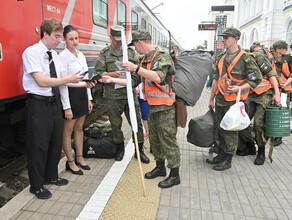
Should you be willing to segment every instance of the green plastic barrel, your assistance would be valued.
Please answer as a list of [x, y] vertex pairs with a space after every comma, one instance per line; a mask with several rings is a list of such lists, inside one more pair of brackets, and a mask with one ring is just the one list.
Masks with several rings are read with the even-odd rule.
[[271, 106], [266, 109], [265, 122], [265, 135], [269, 137], [280, 137], [289, 136], [290, 134], [290, 112], [289, 108], [285, 107]]

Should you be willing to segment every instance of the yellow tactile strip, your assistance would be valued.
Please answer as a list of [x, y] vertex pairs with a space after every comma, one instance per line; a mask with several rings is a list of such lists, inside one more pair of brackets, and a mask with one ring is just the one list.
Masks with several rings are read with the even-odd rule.
[[[106, 206], [100, 218], [100, 219], [105, 220], [119, 219], [120, 220], [125, 219], [130, 220], [134, 219], [136, 220], [143, 219], [147, 220], [156, 219], [157, 212], [160, 198], [161, 190], [157, 184], [165, 178], [161, 177], [150, 180], [145, 179], [145, 184], [147, 196], [144, 198], [142, 185], [139, 168], [138, 164], [137, 159], [133, 158], [129, 164], [116, 188]], [[153, 158], [152, 154], [149, 153], [149, 148], [145, 150], [145, 152], [151, 161], [149, 164], [142, 164], [143, 172], [145, 173], [152, 170], [155, 166], [155, 162]], [[148, 145], [148, 142], [145, 142], [146, 146]]]

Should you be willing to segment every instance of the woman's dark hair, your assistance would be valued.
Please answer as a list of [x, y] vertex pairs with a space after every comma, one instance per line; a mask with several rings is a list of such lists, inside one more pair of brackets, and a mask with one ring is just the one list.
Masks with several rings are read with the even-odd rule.
[[64, 27], [63, 36], [65, 39], [66, 37], [66, 36], [69, 32], [74, 31], [78, 32], [78, 31], [75, 27], [71, 25], [68, 25]]

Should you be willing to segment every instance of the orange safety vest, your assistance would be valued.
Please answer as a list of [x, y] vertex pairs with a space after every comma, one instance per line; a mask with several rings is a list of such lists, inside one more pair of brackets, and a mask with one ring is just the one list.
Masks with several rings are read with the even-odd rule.
[[[142, 87], [143, 94], [144, 100], [147, 100], [149, 105], [165, 105], [172, 106], [175, 101], [175, 94], [169, 84], [163, 85], [161, 85], [155, 82], [149, 80], [145, 78], [145, 81], [142, 80]], [[154, 53], [152, 59], [151, 57], [151, 61], [147, 63], [146, 67], [147, 71], [151, 69], [152, 62], [159, 50], [158, 48]], [[145, 58], [145, 55], [140, 63], [141, 68]], [[172, 83], [174, 80], [174, 74], [172, 77]], [[142, 75], [141, 78], [142, 79]]]
[[[224, 96], [225, 100], [230, 101], [235, 101], [237, 97], [237, 94], [235, 93], [230, 93], [227, 89], [227, 84], [226, 82], [227, 78], [231, 79], [235, 85], [239, 86], [245, 84], [247, 80], [240, 80], [233, 77], [232, 78], [231, 71], [241, 57], [245, 52], [242, 49], [239, 53], [233, 60], [229, 66], [226, 74], [223, 74], [223, 64], [226, 54], [223, 56], [221, 58], [218, 63], [219, 76], [218, 81], [218, 89], [216, 92], [217, 95], [219, 92]], [[249, 89], [248, 89], [241, 91], [241, 94], [240, 99], [242, 100], [246, 100], [246, 97], [247, 99], [249, 93]]]
[[[280, 76], [277, 74], [277, 78], [279, 85], [284, 84], [290, 76], [290, 71], [288, 65], [289, 64], [285, 61], [282, 65], [282, 71]], [[292, 90], [291, 84], [288, 85], [283, 88], [283, 90], [288, 92]], [[273, 70], [277, 73], [275, 61], [276, 60], [272, 60], [272, 66]]]
[[250, 93], [254, 92], [259, 95], [265, 92], [271, 88], [272, 88], [272, 86], [270, 82], [267, 78], [265, 75], [261, 82], [256, 88], [251, 90]]

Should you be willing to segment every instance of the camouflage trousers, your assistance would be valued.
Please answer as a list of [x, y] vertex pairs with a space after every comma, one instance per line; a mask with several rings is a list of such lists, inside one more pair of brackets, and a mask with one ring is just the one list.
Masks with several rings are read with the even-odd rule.
[[[122, 114], [125, 113], [125, 115], [129, 124], [131, 125], [129, 113], [129, 108], [127, 99], [107, 99], [107, 105], [109, 117], [112, 129], [113, 141], [115, 144], [119, 144], [124, 142], [124, 137], [123, 133], [121, 129], [122, 125]], [[141, 119], [140, 107], [138, 101], [134, 98], [136, 114], [137, 118], [138, 131], [137, 135], [138, 143], [143, 143], [144, 141], [143, 129]], [[132, 133], [133, 143], [134, 141], [134, 133]]]
[[[249, 99], [248, 104], [247, 112], [250, 118], [250, 119], [254, 118], [253, 127], [255, 134], [255, 140], [258, 147], [263, 147], [265, 146], [268, 139], [268, 138], [264, 136], [265, 128], [265, 112], [267, 107], [271, 105], [273, 96], [273, 93], [269, 93], [265, 94], [261, 94], [261, 102], [258, 102], [257, 99], [253, 100], [252, 98]], [[239, 134], [243, 142], [248, 143], [253, 138], [251, 133], [252, 129], [249, 125], [249, 127], [239, 132]]]
[[175, 107], [173, 104], [173, 108], [167, 110], [155, 112], [151, 112], [151, 105], [150, 107], [150, 111], [148, 119], [149, 131], [149, 136], [150, 146], [156, 161], [164, 161], [166, 158], [168, 163], [167, 166], [169, 168], [178, 168], [180, 165], [180, 152], [176, 137], [177, 133], [176, 118], [175, 111]]
[[220, 141], [219, 148], [225, 153], [234, 155], [237, 149], [238, 145], [238, 131], [229, 131], [225, 130], [220, 127], [220, 123], [226, 112], [229, 110], [230, 106], [219, 106], [215, 104], [215, 117], [218, 124], [217, 131], [218, 129], [219, 143]]

